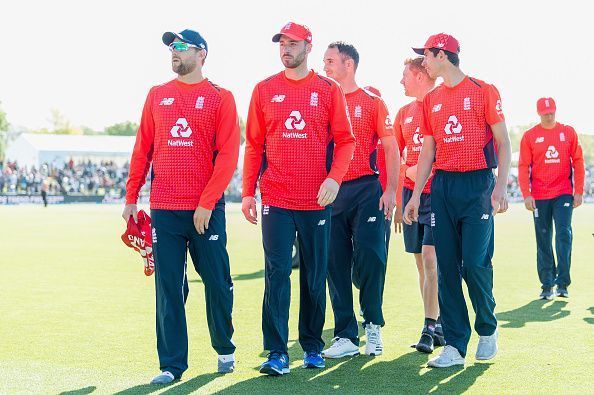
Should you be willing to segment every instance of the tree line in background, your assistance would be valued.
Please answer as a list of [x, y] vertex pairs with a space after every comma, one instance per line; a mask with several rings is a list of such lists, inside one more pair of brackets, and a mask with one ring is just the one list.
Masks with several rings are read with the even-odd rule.
[[[50, 123], [51, 127], [38, 129], [29, 130], [11, 131], [10, 125], [7, 118], [7, 114], [3, 110], [0, 103], [0, 161], [4, 160], [4, 153], [11, 136], [13, 138], [21, 132], [38, 133], [46, 133], [74, 135], [100, 135], [123, 136], [132, 136], [136, 135], [138, 128], [138, 124], [134, 122], [128, 121], [114, 124], [107, 127], [102, 131], [97, 131], [85, 126], [75, 126], [58, 110], [54, 108], [51, 112]], [[594, 164], [594, 134], [579, 134], [579, 139], [583, 149], [585, 160], [587, 164]], [[536, 124], [535, 122], [527, 125], [520, 125], [512, 127], [509, 130], [512, 148], [513, 152], [518, 152], [522, 136], [524, 132]], [[240, 118], [241, 138], [241, 143], [245, 142], [245, 124], [244, 120]]]

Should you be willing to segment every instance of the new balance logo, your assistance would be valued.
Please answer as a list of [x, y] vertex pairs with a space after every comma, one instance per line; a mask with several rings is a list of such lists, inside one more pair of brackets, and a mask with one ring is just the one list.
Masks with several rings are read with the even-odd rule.
[[269, 213], [270, 206], [266, 205], [264, 205], [262, 211], [263, 209], [262, 214], [264, 215], [268, 215]]
[[323, 219], [318, 222], [318, 226], [322, 226], [325, 225], [326, 221], [327, 220]]
[[356, 105], [354, 111], [354, 117], [357, 118], [361, 118], [362, 114], [362, 109], [360, 105]]
[[564, 203], [564, 207], [570, 207], [570, 203]]
[[367, 221], [368, 223], [373, 222], [377, 221], [376, 220], [376, 218], [374, 215], [373, 217], [369, 217]]
[[154, 228], [152, 228], [152, 243], [155, 244], [157, 243], [157, 238], [156, 229]]
[[405, 117], [404, 124], [407, 124], [412, 123], [413, 119], [413, 117], [411, 116], [406, 118]]
[[273, 96], [271, 100], [272, 103], [282, 103], [284, 101], [285, 97], [285, 95], [280, 95], [276, 94], [278, 95]]
[[431, 227], [435, 227], [435, 213], [432, 212], [430, 216], [430, 225]]
[[210, 240], [215, 241], [219, 239], [219, 235], [211, 235], [208, 240], [210, 241], [212, 241]]
[[484, 214], [481, 216], [481, 220], [488, 220], [489, 218], [489, 214]]
[[540, 143], [544, 142], [544, 137], [537, 137], [535, 141], [535, 145], [536, 143]]
[[163, 98], [159, 105], [169, 106], [173, 104], [174, 100], [174, 98]]
[[195, 106], [196, 109], [203, 109], [205, 100], [204, 96], [199, 96], [196, 101]]
[[438, 112], [441, 110], [442, 106], [442, 104], [436, 104], [432, 109], [432, 111], [433, 113]]
[[302, 130], [305, 128], [306, 124], [299, 111], [295, 110], [290, 113], [290, 114], [286, 121], [285, 120], [285, 125], [286, 129], [291, 130]]

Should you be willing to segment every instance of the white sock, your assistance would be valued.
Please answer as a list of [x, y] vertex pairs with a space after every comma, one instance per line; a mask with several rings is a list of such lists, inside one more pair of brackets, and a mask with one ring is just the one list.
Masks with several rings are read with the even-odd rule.
[[218, 355], [219, 362], [220, 361], [224, 363], [227, 363], [233, 361], [235, 361], [235, 357], [234, 354], [229, 354], [227, 355]]

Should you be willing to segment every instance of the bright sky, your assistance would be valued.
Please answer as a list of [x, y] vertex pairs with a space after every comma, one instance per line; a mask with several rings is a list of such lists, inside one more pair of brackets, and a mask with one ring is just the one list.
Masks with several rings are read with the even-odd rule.
[[277, 46], [270, 39], [289, 20], [308, 25], [313, 33], [314, 46], [309, 58], [309, 67], [322, 72], [322, 56], [329, 42], [339, 40], [353, 42], [361, 56], [358, 77], [359, 85], [372, 85], [380, 89], [392, 113], [408, 102], [399, 83], [405, 58], [414, 56], [411, 45], [422, 45], [430, 34], [444, 31], [455, 36], [461, 43], [461, 68], [468, 74], [496, 85], [501, 92], [508, 127], [538, 121], [534, 104], [540, 96], [552, 96], [557, 100], [557, 121], [573, 125], [580, 132], [594, 133], [592, 100], [587, 93], [594, 85], [594, 52], [589, 42], [594, 35], [591, 9], [588, 1], [355, 1], [347, 0], [286, 2], [282, 1], [111, 1], [20, 1], [4, 2], [1, 8], [0, 41], [0, 100], [11, 124], [30, 128], [49, 127], [50, 109], [57, 108], [75, 124], [100, 129], [114, 123], [130, 120], [138, 122], [145, 97], [150, 87], [174, 78], [170, 65], [170, 54], [161, 41], [163, 31], [193, 28], [205, 36], [210, 48], [204, 72], [211, 80], [232, 91], [236, 98], [240, 115], [245, 118], [252, 89], [257, 82], [282, 69]]

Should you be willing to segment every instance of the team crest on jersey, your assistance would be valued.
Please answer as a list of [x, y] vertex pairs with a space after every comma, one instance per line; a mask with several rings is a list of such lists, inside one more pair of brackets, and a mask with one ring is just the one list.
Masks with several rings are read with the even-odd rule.
[[316, 92], [312, 92], [310, 96], [310, 106], [318, 106], [318, 93]]
[[559, 137], [561, 142], [565, 141], [565, 136], [563, 132], [560, 132]]
[[199, 96], [196, 101], [195, 106], [196, 109], [203, 109], [205, 100], [204, 96]]
[[271, 103], [282, 103], [284, 101], [285, 97], [285, 95], [276, 94], [278, 95], [274, 95], [271, 100]]
[[159, 105], [169, 106], [173, 104], [174, 100], [174, 98], [163, 98], [160, 103]]
[[413, 119], [413, 116], [410, 116], [406, 118], [405, 117], [404, 124], [407, 124], [412, 123]]
[[470, 110], [471, 108], [471, 104], [470, 97], [467, 97], [463, 99], [463, 109], [466, 110]]
[[540, 143], [544, 142], [544, 137], [540, 136], [542, 137], [537, 137], [535, 141], [535, 145], [536, 143]]
[[360, 105], [356, 105], [354, 109], [354, 117], [357, 118], [361, 118], [362, 114], [362, 109]]
[[433, 106], [432, 111], [434, 113], [439, 112], [441, 110], [442, 106], [441, 102], [440, 104], [437, 104]]
[[560, 163], [559, 154], [559, 153], [553, 145], [551, 145], [547, 148], [547, 152], [545, 154], [546, 159], [545, 160], [545, 164], [558, 163]]

